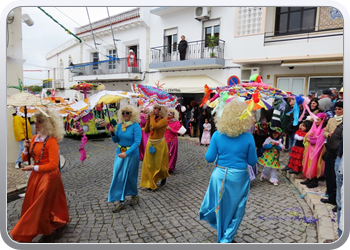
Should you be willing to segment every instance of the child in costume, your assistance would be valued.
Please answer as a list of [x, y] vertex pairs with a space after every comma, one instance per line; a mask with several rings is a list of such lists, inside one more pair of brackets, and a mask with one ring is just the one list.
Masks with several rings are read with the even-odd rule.
[[210, 144], [211, 136], [211, 125], [208, 121], [208, 119], [205, 119], [205, 123], [203, 125], [203, 132], [201, 140], [201, 144], [206, 145], [204, 146], [208, 146]]
[[263, 144], [264, 154], [258, 159], [258, 163], [264, 166], [262, 173], [260, 177], [261, 182], [264, 178], [268, 178], [269, 175], [270, 177], [269, 181], [273, 184], [278, 185], [277, 169], [281, 168], [280, 167], [279, 158], [279, 151], [283, 150], [284, 146], [280, 137], [282, 132], [281, 128], [277, 127], [271, 127], [270, 125], [270, 137], [267, 138]]
[[262, 146], [265, 141], [269, 135], [268, 126], [268, 124], [264, 118], [264, 120], [255, 124], [255, 130], [254, 137], [257, 154], [258, 158], [262, 156], [264, 151], [263, 146]]
[[302, 172], [303, 167], [302, 160], [303, 162], [304, 148], [304, 143], [303, 145], [304, 138], [307, 133], [310, 129], [312, 125], [312, 122], [308, 120], [302, 122], [299, 126], [299, 128], [296, 132], [294, 138], [296, 142], [294, 146], [291, 148], [291, 152], [289, 153], [290, 157], [287, 167], [290, 168], [289, 173], [294, 174], [298, 174]]
[[314, 122], [310, 130], [306, 135], [303, 142], [305, 148], [304, 152], [303, 167], [303, 176], [307, 179], [299, 184], [305, 185], [309, 188], [313, 188], [318, 186], [318, 179], [324, 175], [325, 167], [325, 163], [322, 158], [325, 151], [326, 151], [324, 141], [325, 143], [325, 138], [323, 134], [324, 129], [327, 123], [327, 115], [324, 113], [318, 113], [317, 118]]

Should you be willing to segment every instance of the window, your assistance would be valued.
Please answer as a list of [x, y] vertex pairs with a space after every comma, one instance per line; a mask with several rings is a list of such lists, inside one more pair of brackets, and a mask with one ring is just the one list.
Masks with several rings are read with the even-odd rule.
[[335, 88], [338, 92], [343, 86], [343, 77], [341, 76], [322, 76], [324, 77], [319, 76], [317, 77], [310, 77], [309, 80], [309, 91], [315, 91], [317, 92], [317, 96], [319, 96], [322, 94], [322, 90], [329, 88]]
[[210, 37], [215, 36], [215, 38], [217, 38], [216, 42], [216, 46], [220, 45], [219, 44], [220, 28], [220, 21], [218, 20], [211, 20], [204, 23], [204, 33], [205, 47], [208, 47], [209, 43], [209, 41]]
[[[111, 60], [113, 61], [109, 61], [108, 65], [108, 69], [111, 70], [115, 70], [116, 68], [116, 60]], [[113, 50], [109, 50], [108, 52], [109, 56], [114, 57], [116, 57], [116, 51], [115, 49]]]
[[304, 92], [304, 88], [305, 78], [303, 77], [295, 77], [293, 78], [278, 78], [277, 81], [277, 88], [287, 92], [291, 92], [296, 95], [302, 94], [303, 96]]
[[171, 29], [165, 30], [164, 35], [164, 40], [165, 52], [167, 53], [176, 52], [177, 50], [177, 28], [175, 28]]
[[317, 12], [317, 7], [276, 7], [276, 11], [275, 34], [280, 35], [295, 34], [307, 32], [315, 31], [316, 16]]
[[[93, 54], [92, 52], [92, 62], [94, 62], [94, 63], [99, 61], [99, 57], [98, 52], [94, 52]], [[93, 65], [93, 70], [97, 70], [99, 67], [98, 63], [94, 64]]]

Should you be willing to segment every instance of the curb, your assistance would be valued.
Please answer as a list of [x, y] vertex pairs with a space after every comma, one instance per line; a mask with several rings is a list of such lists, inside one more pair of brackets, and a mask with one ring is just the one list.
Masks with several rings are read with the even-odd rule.
[[304, 196], [304, 199], [308, 205], [311, 209], [313, 213], [314, 218], [319, 220], [316, 223], [317, 225], [318, 243], [326, 243], [333, 242], [337, 240], [338, 236], [334, 234], [332, 219], [329, 214], [328, 209], [326, 205], [320, 201], [320, 196], [312, 193], [307, 193], [310, 191], [305, 185], [299, 184], [304, 179], [298, 178], [300, 175], [296, 176], [291, 174], [287, 172], [282, 172], [283, 175], [296, 187], [300, 194]]

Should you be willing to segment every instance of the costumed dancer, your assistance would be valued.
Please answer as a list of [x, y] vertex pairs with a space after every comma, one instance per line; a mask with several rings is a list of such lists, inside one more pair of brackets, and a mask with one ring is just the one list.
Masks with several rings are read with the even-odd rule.
[[317, 119], [315, 119], [312, 126], [310, 130], [306, 135], [303, 142], [304, 144], [304, 151], [303, 170], [302, 170], [305, 181], [299, 183], [305, 185], [309, 188], [313, 188], [318, 186], [318, 179], [324, 175], [325, 167], [325, 163], [322, 158], [325, 151], [325, 138], [323, 135], [324, 128], [326, 127], [327, 121], [327, 115], [324, 113], [317, 113]]
[[113, 177], [110, 188], [108, 198], [108, 202], [115, 202], [115, 208], [111, 211], [115, 213], [125, 208], [125, 196], [132, 196], [130, 203], [130, 205], [136, 205], [139, 199], [137, 185], [139, 166], [139, 147], [141, 140], [141, 129], [139, 125], [140, 119], [139, 110], [131, 105], [124, 105], [118, 112], [118, 120], [119, 124], [117, 125], [116, 132], [113, 126], [108, 127], [111, 133], [113, 142], [118, 144], [116, 151], [116, 155], [113, 168]]
[[147, 143], [149, 135], [149, 133], [145, 133], [145, 127], [147, 120], [148, 113], [151, 111], [151, 107], [147, 107], [142, 110], [141, 109], [140, 120], [140, 126], [142, 131], [142, 137], [141, 142], [139, 148], [139, 155], [140, 161], [143, 161], [144, 156]]
[[298, 174], [302, 172], [303, 166], [302, 162], [303, 160], [304, 150], [305, 150], [303, 142], [306, 134], [308, 133], [313, 123], [311, 121], [307, 120], [302, 122], [299, 126], [299, 128], [296, 132], [294, 138], [296, 142], [294, 146], [291, 149], [289, 161], [287, 167], [291, 170], [287, 171], [292, 174]]
[[278, 180], [277, 171], [280, 167], [279, 158], [279, 151], [283, 150], [284, 146], [280, 137], [282, 132], [281, 128], [277, 127], [271, 127], [271, 124], [270, 126], [270, 137], [267, 138], [263, 144], [264, 152], [262, 156], [258, 159], [258, 163], [264, 166], [263, 170], [260, 177], [260, 180], [263, 181], [263, 179], [268, 178], [270, 177], [269, 181], [274, 185], [278, 185]]
[[254, 119], [251, 115], [241, 121], [239, 118], [242, 112], [247, 108], [247, 104], [237, 98], [232, 99], [224, 106], [222, 114], [217, 113], [217, 130], [213, 135], [205, 157], [208, 163], [216, 161], [216, 166], [213, 171], [199, 213], [199, 219], [205, 219], [213, 228], [217, 229], [217, 243], [228, 243], [235, 242], [234, 237], [243, 218], [250, 188], [250, 183], [249, 174], [247, 168], [247, 163], [250, 165], [255, 165], [257, 161], [256, 151], [255, 150], [254, 139], [251, 133], [245, 132], [254, 124]]
[[[24, 141], [24, 150], [22, 153], [22, 160], [28, 161], [28, 152], [32, 158], [34, 164], [20, 168], [24, 171], [32, 171], [29, 178], [21, 212], [21, 217], [10, 233], [13, 240], [20, 242], [30, 242], [39, 234], [43, 235], [39, 242], [46, 243], [51, 243], [60, 238], [67, 227], [69, 220], [69, 215], [66, 197], [59, 167], [59, 146], [58, 142], [62, 140], [65, 133], [63, 121], [56, 111], [51, 109], [47, 109], [44, 111], [37, 111], [34, 115], [36, 120], [35, 125], [35, 129], [37, 133], [32, 139]], [[26, 151], [29, 146], [29, 152]]]
[[179, 113], [177, 110], [173, 109], [168, 109], [168, 119], [167, 117], [168, 122], [167, 129], [165, 132], [165, 139], [168, 147], [169, 153], [169, 163], [168, 170], [169, 168], [169, 173], [172, 173], [175, 169], [177, 160], [178, 152], [178, 132], [181, 127], [182, 126], [178, 120], [179, 118]]
[[169, 177], [168, 168], [169, 162], [168, 147], [164, 138], [164, 135], [167, 128], [167, 121], [168, 111], [166, 107], [161, 106], [155, 103], [153, 107], [153, 111], [148, 115], [145, 130], [146, 133], [150, 133], [146, 148], [142, 167], [141, 180], [140, 187], [147, 188], [150, 192], [157, 189], [156, 183], [161, 180], [160, 186], [165, 186], [167, 181], [167, 177]]
[[210, 144], [211, 136], [211, 125], [208, 120], [209, 119], [205, 119], [205, 123], [203, 125], [203, 132], [201, 140], [201, 144], [205, 145], [206, 147]]

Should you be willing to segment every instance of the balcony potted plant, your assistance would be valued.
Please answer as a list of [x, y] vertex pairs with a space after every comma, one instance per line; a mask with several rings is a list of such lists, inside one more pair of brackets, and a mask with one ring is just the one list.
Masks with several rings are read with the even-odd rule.
[[210, 49], [211, 50], [210, 55], [211, 58], [215, 58], [216, 57], [216, 53], [214, 51], [215, 48], [218, 44], [218, 37], [214, 36], [210, 36], [208, 40], [208, 46]]

